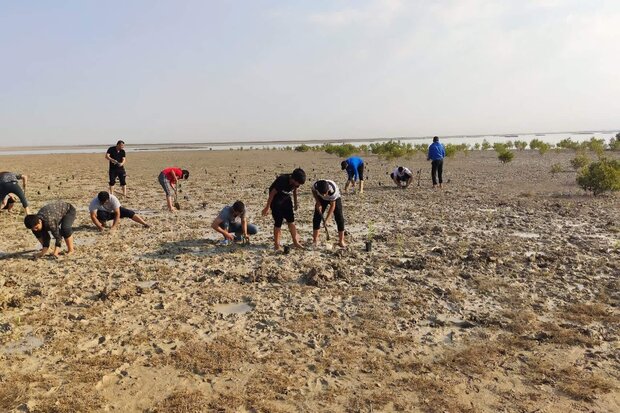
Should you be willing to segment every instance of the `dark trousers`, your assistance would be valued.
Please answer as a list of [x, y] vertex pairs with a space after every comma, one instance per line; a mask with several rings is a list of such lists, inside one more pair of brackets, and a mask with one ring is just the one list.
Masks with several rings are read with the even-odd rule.
[[[339, 232], [344, 231], [344, 221], [342, 205], [341, 198], [338, 198], [335, 202], [335, 207], [333, 215], [336, 222], [337, 226]], [[322, 219], [322, 215], [315, 209], [313, 219], [313, 229], [316, 230], [320, 229]], [[328, 207], [329, 209], [330, 201], [325, 200], [320, 200], [323, 212], [325, 212]]]
[[14, 182], [5, 182], [0, 184], [0, 201], [6, 197], [9, 193], [15, 194], [20, 200], [24, 208], [28, 207], [28, 202], [26, 198], [25, 194], [23, 190], [18, 183]]
[[[114, 219], [115, 215], [113, 212], [110, 212], [102, 210], [97, 210], [97, 219], [102, 222], [105, 222]], [[132, 218], [135, 214], [135, 212], [131, 210], [125, 208], [121, 206], [119, 209], [120, 209], [120, 218]]]
[[437, 185], [438, 181], [440, 185], [443, 181], [442, 177], [443, 167], [443, 159], [439, 160], [432, 160], [431, 165], [432, 163], [432, 179], [433, 185]]

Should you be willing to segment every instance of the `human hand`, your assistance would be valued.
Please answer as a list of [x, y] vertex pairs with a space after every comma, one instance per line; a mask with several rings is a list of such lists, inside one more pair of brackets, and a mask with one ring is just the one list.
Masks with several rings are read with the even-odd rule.
[[232, 241], [234, 240], [234, 236], [230, 233], [225, 231], [224, 236], [228, 241]]
[[265, 207], [262, 211], [262, 216], [267, 216], [267, 215], [269, 211], [269, 207]]

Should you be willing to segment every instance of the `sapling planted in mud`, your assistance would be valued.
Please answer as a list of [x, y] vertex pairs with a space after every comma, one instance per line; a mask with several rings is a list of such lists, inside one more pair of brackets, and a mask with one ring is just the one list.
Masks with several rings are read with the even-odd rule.
[[367, 239], [365, 243], [366, 248], [366, 252], [370, 252], [372, 248], [372, 242], [375, 235], [375, 229], [374, 224], [371, 220], [368, 224]]

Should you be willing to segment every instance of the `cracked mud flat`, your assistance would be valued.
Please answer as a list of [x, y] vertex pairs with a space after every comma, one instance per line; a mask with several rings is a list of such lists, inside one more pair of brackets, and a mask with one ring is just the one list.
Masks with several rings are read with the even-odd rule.
[[[344, 182], [338, 158], [327, 154], [274, 151], [211, 152], [128, 153], [128, 180], [131, 197], [121, 203], [140, 212], [153, 228], [146, 230], [125, 219], [115, 235], [95, 232], [84, 209], [97, 192], [106, 189], [107, 165], [102, 155], [2, 156], [2, 170], [21, 171], [30, 175], [29, 197], [35, 211], [50, 199], [64, 198], [80, 210], [75, 226], [77, 255], [57, 260], [32, 261], [18, 252], [33, 249], [33, 238], [16, 214], [1, 213], [0, 269], [0, 411], [72, 412], [77, 411], [161, 412], [225, 411], [288, 412], [368, 412], [372, 411], [435, 412], [526, 412], [619, 411], [620, 202], [617, 196], [586, 197], [576, 186], [568, 163], [572, 153], [517, 153], [513, 163], [500, 166], [493, 152], [477, 152], [446, 161], [446, 189], [433, 192], [428, 179], [408, 190], [394, 189], [387, 173], [396, 164], [368, 156], [366, 193], [343, 198], [350, 246], [277, 254], [271, 252], [271, 219], [259, 217], [273, 176], [302, 165], [310, 181], [302, 187], [297, 222], [306, 243], [311, 233], [312, 203], [309, 184], [318, 177]], [[251, 218], [262, 230], [247, 247], [220, 247], [209, 223], [226, 201], [245, 200]], [[180, 197], [182, 209], [176, 216], [164, 212], [163, 194], [157, 182], [158, 171], [173, 164], [192, 171]], [[401, 162], [428, 178], [430, 166], [420, 157]], [[375, 234], [371, 253], [363, 251], [370, 222]], [[560, 162], [567, 170], [552, 178], [549, 165]]]

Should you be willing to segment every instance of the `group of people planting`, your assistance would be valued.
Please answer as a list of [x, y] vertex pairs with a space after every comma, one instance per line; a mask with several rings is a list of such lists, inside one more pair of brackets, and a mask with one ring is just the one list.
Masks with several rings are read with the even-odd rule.
[[[39, 258], [49, 253], [51, 238], [55, 239], [52, 255], [59, 256], [63, 238], [67, 247], [66, 255], [74, 252], [73, 233], [73, 223], [76, 217], [76, 208], [69, 203], [59, 200], [47, 204], [35, 214], [30, 214], [25, 192], [27, 185], [27, 175], [9, 172], [0, 172], [0, 209], [12, 209], [18, 199], [26, 212], [24, 224], [35, 236], [43, 247], [34, 257]], [[146, 228], [151, 227], [144, 219], [133, 211], [122, 206], [119, 200], [114, 194], [114, 187], [118, 179], [123, 196], [128, 197], [125, 170], [126, 155], [123, 140], [107, 150], [105, 157], [109, 162], [109, 191], [99, 192], [89, 204], [90, 219], [99, 231], [105, 231], [108, 220], [112, 222], [109, 230], [113, 231], [119, 226], [121, 218], [129, 218]], [[291, 173], [278, 176], [269, 187], [269, 195], [261, 215], [266, 216], [270, 211], [274, 222], [273, 239], [275, 251], [281, 250], [281, 228], [285, 220], [295, 248], [303, 248], [295, 224], [295, 212], [298, 208], [297, 189], [307, 181], [304, 169], [298, 168]], [[314, 208], [312, 241], [314, 246], [318, 246], [321, 227], [333, 216], [338, 229], [338, 246], [345, 248], [345, 223], [340, 189], [333, 180], [321, 179], [313, 183], [311, 189], [315, 202]], [[224, 207], [213, 221], [211, 227], [224, 237], [223, 243], [238, 242], [249, 242], [249, 236], [258, 233], [257, 225], [248, 223], [245, 206], [241, 200]], [[173, 166], [160, 171], [158, 180], [164, 191], [168, 211], [175, 212], [179, 207], [176, 198], [180, 181], [189, 179], [190, 172]], [[347, 181], [343, 191], [354, 190], [357, 183], [361, 194], [364, 190], [364, 160], [356, 155], [341, 162], [341, 169], [347, 173]], [[427, 159], [432, 162], [432, 173], [433, 187], [442, 187], [442, 169], [445, 149], [436, 136], [429, 147]], [[404, 189], [412, 183], [413, 175], [409, 168], [398, 165], [390, 175], [396, 185]], [[18, 180], [22, 181], [23, 188], [19, 186]]]

